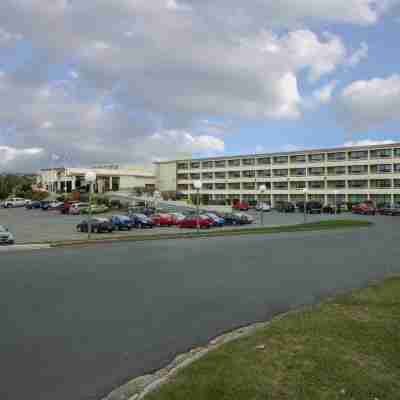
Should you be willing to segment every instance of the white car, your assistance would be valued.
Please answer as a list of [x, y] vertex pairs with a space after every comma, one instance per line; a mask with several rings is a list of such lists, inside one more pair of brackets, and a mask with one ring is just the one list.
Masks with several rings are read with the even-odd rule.
[[8, 231], [9, 230], [1, 225], [0, 226], [0, 245], [2, 244], [6, 244], [10, 245], [14, 244], [14, 237], [12, 233]]
[[267, 212], [271, 211], [271, 206], [269, 204], [265, 203], [258, 203], [256, 206], [256, 210], [259, 211]]
[[24, 207], [25, 207], [27, 199], [17, 197], [13, 197], [5, 200], [4, 199], [3, 206], [5, 208]]

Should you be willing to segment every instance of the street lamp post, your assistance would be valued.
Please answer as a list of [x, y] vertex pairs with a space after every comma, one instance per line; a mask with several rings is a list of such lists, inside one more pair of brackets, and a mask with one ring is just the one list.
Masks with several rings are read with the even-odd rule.
[[307, 209], [307, 195], [308, 189], [306, 187], [303, 189], [304, 197], [303, 209], [304, 217], [304, 223], [306, 223], [307, 217], [306, 218], [307, 212], [306, 207]]
[[88, 222], [88, 239], [90, 239], [92, 225], [91, 227], [92, 211], [92, 185], [95, 183], [96, 179], [96, 174], [90, 171], [85, 174], [85, 180], [89, 185], [89, 203]]
[[[264, 224], [264, 211], [262, 206], [260, 202], [261, 223], [262, 227]], [[262, 194], [264, 194], [267, 190], [266, 185], [262, 184], [264, 185], [260, 185], [259, 189], [259, 193]]]
[[202, 182], [198, 180], [197, 180], [193, 182], [193, 185], [196, 191], [196, 195], [197, 199], [196, 204], [196, 223], [197, 231], [199, 234], [200, 228], [200, 218], [199, 213], [200, 195], [200, 190], [202, 186]]

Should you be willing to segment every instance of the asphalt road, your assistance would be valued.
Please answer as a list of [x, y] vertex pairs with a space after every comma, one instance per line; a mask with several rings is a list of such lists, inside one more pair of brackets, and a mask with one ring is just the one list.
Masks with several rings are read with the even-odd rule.
[[80, 400], [99, 399], [128, 379], [165, 365], [176, 354], [205, 343], [211, 338], [225, 331], [256, 321], [268, 319], [273, 315], [304, 304], [309, 304], [339, 291], [365, 285], [368, 281], [400, 270], [400, 218], [377, 217], [375, 227], [335, 232], [307, 233], [134, 243], [120, 243], [84, 248], [73, 248], [0, 255], [0, 367], [1, 375], [0, 398], [6, 400]]

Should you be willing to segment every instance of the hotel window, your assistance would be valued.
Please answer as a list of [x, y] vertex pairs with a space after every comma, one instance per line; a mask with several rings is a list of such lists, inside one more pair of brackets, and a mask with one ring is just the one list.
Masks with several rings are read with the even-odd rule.
[[309, 188], [314, 189], [324, 189], [325, 187], [325, 182], [323, 181], [313, 181], [309, 182]]
[[207, 179], [210, 180], [208, 179], [213, 179], [213, 174], [211, 173], [202, 173], [202, 178], [203, 180]]
[[186, 184], [180, 184], [177, 186], [179, 192], [180, 191], [184, 191], [188, 190], [188, 185]]
[[297, 190], [304, 189], [306, 186], [306, 182], [291, 182], [291, 188]]
[[308, 174], [311, 176], [320, 176], [325, 174], [325, 168], [321, 167], [315, 167], [313, 168], [309, 168], [308, 170]]
[[230, 178], [240, 178], [240, 175], [241, 177], [240, 171], [229, 171], [228, 176]]
[[213, 190], [213, 184], [211, 183], [203, 183], [202, 188], [204, 190]]
[[348, 187], [351, 188], [356, 188], [361, 189], [368, 188], [368, 181], [366, 180], [349, 180], [348, 183]]
[[383, 179], [379, 180], [371, 180], [370, 183], [370, 187], [373, 188], [382, 189], [391, 188], [392, 184], [391, 180], [389, 179]]
[[293, 176], [306, 176], [306, 169], [304, 168], [299, 168], [295, 169], [291, 169], [290, 171], [290, 175]]
[[273, 160], [274, 164], [284, 164], [288, 163], [288, 156], [276, 156], [272, 158], [274, 159]]
[[378, 149], [376, 150], [371, 150], [370, 155], [370, 157], [374, 159], [381, 158], [391, 158], [392, 156], [392, 149]]
[[400, 179], [395, 179], [394, 182], [394, 187], [396, 188], [400, 188]]
[[306, 155], [293, 155], [295, 156], [290, 156], [290, 162], [293, 163], [302, 163], [306, 162]]
[[345, 175], [346, 173], [346, 167], [344, 166], [339, 166], [337, 167], [328, 167], [328, 175]]
[[208, 169], [213, 168], [213, 161], [204, 161], [206, 162], [202, 162], [202, 168], [204, 169]]
[[318, 154], [311, 154], [308, 156], [309, 162], [321, 162], [325, 160], [325, 155], [322, 153]]
[[246, 177], [247, 178], [251, 177], [255, 177], [255, 171], [242, 171], [242, 177]]
[[254, 182], [248, 183], [247, 182], [242, 184], [242, 189], [249, 190], [255, 190], [255, 184]]
[[200, 178], [200, 173], [192, 173], [191, 175], [190, 173], [190, 178], [193, 180], [199, 180]]
[[178, 180], [187, 180], [189, 176], [188, 174], [178, 174]]
[[222, 168], [226, 167], [226, 162], [225, 160], [221, 160], [219, 161], [215, 161], [214, 166], [215, 164], [215, 168]]
[[273, 170], [273, 173], [274, 177], [284, 177], [288, 176], [288, 169], [275, 169], [277, 170]]
[[382, 164], [378, 165], [373, 165], [369, 168], [371, 168], [371, 173], [374, 174], [379, 174], [392, 173], [392, 165], [390, 164]]
[[394, 164], [394, 172], [399, 173], [400, 171], [400, 164]]
[[257, 184], [257, 188], [259, 191], [261, 187], [264, 186], [265, 186], [267, 190], [270, 190], [271, 188], [271, 183], [269, 182], [258, 182]]
[[267, 165], [271, 164], [271, 159], [269, 157], [265, 157], [263, 158], [258, 158], [257, 160], [257, 164], [260, 165]]
[[243, 159], [242, 161], [242, 165], [246, 166], [250, 166], [255, 165], [255, 159], [251, 159], [253, 158], [249, 159]]
[[342, 180], [344, 181], [328, 181], [328, 188], [333, 189], [341, 189], [346, 188], [346, 181]]
[[271, 175], [271, 171], [269, 170], [258, 170], [257, 173], [257, 177], [270, 177]]
[[200, 162], [192, 162], [191, 165], [191, 169], [199, 169], [200, 167]]
[[355, 165], [353, 166], [349, 166], [348, 168], [348, 172], [351, 176], [352, 175], [368, 174], [368, 166], [366, 165]]
[[395, 148], [397, 149], [393, 149], [394, 153], [394, 157], [398, 157], [396, 158], [400, 157], [400, 148]]
[[229, 167], [237, 167], [241, 165], [240, 159], [235, 159], [233, 160], [229, 160], [228, 163]]
[[215, 179], [225, 179], [226, 177], [226, 173], [224, 172], [215, 172], [214, 177], [215, 175]]
[[228, 186], [229, 189], [234, 190], [240, 190], [240, 183], [229, 183]]
[[188, 169], [188, 163], [178, 163], [178, 170], [181, 169]]
[[332, 161], [333, 162], [338, 161], [342, 161], [346, 160], [346, 153], [344, 152], [337, 152], [333, 153], [328, 153], [327, 158], [328, 156], [328, 161]]
[[283, 190], [287, 190], [288, 188], [288, 182], [274, 182], [273, 184], [273, 188], [276, 189]]
[[218, 190], [225, 190], [226, 188], [226, 184], [222, 183], [216, 183], [215, 185], [215, 189]]
[[352, 160], [361, 160], [368, 159], [368, 151], [352, 151], [350, 152], [349, 153], [349, 159]]

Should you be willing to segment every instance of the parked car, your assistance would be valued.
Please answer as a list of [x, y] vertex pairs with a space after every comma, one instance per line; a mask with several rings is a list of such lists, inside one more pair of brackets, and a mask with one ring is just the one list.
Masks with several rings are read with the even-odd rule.
[[233, 210], [244, 211], [248, 211], [250, 207], [248, 203], [247, 202], [243, 202], [237, 201], [239, 202], [235, 202], [232, 207]]
[[215, 227], [221, 227], [225, 225], [225, 219], [219, 216], [214, 213], [205, 213], [207, 214], [203, 214], [210, 219]]
[[103, 205], [92, 205], [90, 211], [89, 206], [81, 209], [81, 214], [89, 214], [90, 212], [93, 214], [101, 214], [106, 212], [110, 209], [107, 206]]
[[27, 200], [23, 198], [17, 197], [12, 197], [5, 200], [4, 199], [3, 206], [4, 208], [8, 208], [25, 207], [26, 203], [27, 205]]
[[115, 228], [110, 220], [105, 218], [100, 218], [96, 217], [89, 220], [84, 220], [80, 223], [77, 226], [77, 230], [81, 232], [88, 232], [88, 225], [89, 227], [88, 221], [90, 221], [91, 231], [91, 232], [95, 232], [99, 233], [104, 232], [109, 232], [109, 233], [113, 232]]
[[212, 227], [213, 226], [213, 222], [210, 218], [205, 215], [204, 215], [197, 216], [189, 216], [182, 220], [178, 223], [179, 228], [195, 228], [199, 225], [200, 230], [201, 229], [207, 229]]
[[64, 201], [63, 205], [60, 208], [61, 215], [62, 214], [69, 214], [71, 208], [73, 204], [75, 204], [80, 203], [77, 201]]
[[270, 204], [264, 202], [261, 202], [257, 203], [256, 207], [255, 207], [257, 211], [267, 212], [271, 211], [271, 207]]
[[224, 216], [225, 225], [241, 225], [250, 224], [254, 221], [253, 220], [249, 215], [242, 213], [226, 213]]
[[[322, 212], [323, 206], [321, 202], [315, 201], [309, 201], [305, 203], [306, 211], [306, 213], [311, 214], [321, 214]], [[304, 212], [304, 202], [300, 202], [296, 204], [298, 208], [299, 212], [305, 213]]]
[[389, 215], [387, 214], [386, 214], [386, 210], [390, 208], [392, 205], [392, 204], [387, 202], [385, 203], [381, 203], [377, 204], [376, 208], [376, 212], [381, 215]]
[[133, 207], [129, 207], [128, 212], [129, 215], [134, 214], [143, 214], [147, 216], [150, 216], [155, 213], [155, 208], [150, 207], [146, 207], [137, 206]]
[[379, 213], [382, 215], [400, 216], [400, 203], [395, 203], [383, 208], [379, 209]]
[[137, 213], [139, 214], [134, 214], [130, 215], [130, 218], [135, 228], [141, 229], [144, 228], [153, 228], [154, 224], [151, 218], [144, 214], [143, 214]]
[[159, 226], [170, 226], [174, 225], [174, 222], [172, 216], [166, 213], [160, 213], [156, 214], [153, 214], [151, 218], [154, 225]]
[[42, 206], [42, 202], [40, 201], [32, 201], [28, 203], [25, 206], [26, 209], [40, 209]]
[[4, 226], [0, 225], [0, 244], [12, 245], [15, 242], [13, 234], [6, 228]]
[[42, 201], [41, 204], [41, 209], [44, 211], [53, 211], [60, 210], [63, 205], [63, 203], [62, 202], [54, 201]]
[[367, 201], [368, 202], [364, 202], [354, 205], [352, 208], [352, 213], [356, 214], [369, 215], [375, 215], [376, 213], [376, 208], [373, 202]]
[[87, 203], [80, 202], [72, 204], [69, 210], [69, 214], [72, 215], [79, 215], [83, 209], [85, 209], [90, 205]]
[[295, 206], [293, 203], [289, 202], [278, 202], [275, 207], [277, 211], [285, 213], [290, 213], [295, 212]]
[[341, 212], [341, 208], [338, 204], [337, 206], [328, 204], [322, 207], [322, 211], [323, 213], [332, 214], [337, 214]]
[[170, 213], [171, 216], [173, 220], [174, 225], [176, 225], [180, 222], [179, 221], [183, 220], [186, 216], [182, 213], [176, 212], [172, 213]]
[[133, 222], [132, 221], [128, 216], [122, 215], [113, 215], [110, 219], [115, 229], [122, 230], [131, 230], [133, 226]]

